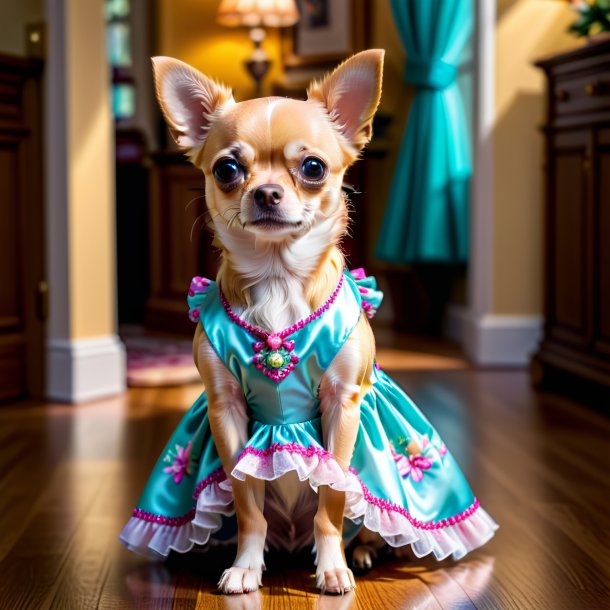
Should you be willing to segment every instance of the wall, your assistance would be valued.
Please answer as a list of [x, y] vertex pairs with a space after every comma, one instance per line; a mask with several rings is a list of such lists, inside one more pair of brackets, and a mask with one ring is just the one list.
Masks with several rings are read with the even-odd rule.
[[48, 55], [45, 67], [45, 157], [47, 224], [47, 271], [50, 290], [50, 303], [47, 330], [48, 394], [50, 398], [73, 402], [88, 400], [120, 392], [125, 386], [124, 350], [117, 337], [115, 258], [113, 127], [110, 105], [110, 77], [106, 57], [103, 0], [46, 0], [46, 15], [48, 26]]
[[[244, 99], [252, 95], [254, 90], [250, 77], [241, 63], [251, 54], [252, 45], [245, 28], [225, 28], [216, 22], [216, 12], [221, 0], [158, 0], [158, 54], [173, 56], [187, 62], [206, 74], [224, 82], [233, 88], [237, 99]], [[385, 48], [387, 52], [386, 61], [384, 96], [381, 107], [389, 112], [398, 110], [400, 115], [404, 110], [401, 103], [407, 92], [402, 80], [404, 53], [392, 17], [388, 1], [371, 2], [371, 46]], [[270, 29], [263, 44], [273, 63], [272, 67], [265, 80], [266, 89], [265, 94], [269, 94], [271, 83], [282, 79], [280, 34], [277, 30]]]
[[[96, 0], [93, 7], [80, 0], [71, 0], [68, 21], [71, 47], [79, 52], [68, 52], [68, 93], [69, 123], [68, 127], [69, 199], [71, 220], [70, 247], [74, 254], [70, 271], [70, 297], [72, 304], [71, 336], [75, 338], [104, 335], [115, 330], [115, 301], [114, 184], [114, 154], [113, 121], [108, 102], [110, 75], [106, 64], [105, 32], [101, 2]], [[100, 19], [92, 19], [87, 15], [95, 7]]]
[[[251, 97], [255, 93], [251, 78], [242, 65], [251, 52], [252, 45], [246, 28], [229, 28], [219, 25], [216, 21], [216, 15], [220, 0], [158, 0], [158, 51], [160, 55], [172, 56], [190, 64], [207, 75], [233, 88], [237, 101]], [[270, 83], [281, 77], [280, 42], [278, 30], [268, 30], [267, 37], [263, 45], [273, 63], [264, 83], [266, 90], [263, 94], [269, 94]]]
[[548, 0], [499, 0], [498, 5], [496, 37], [496, 53], [495, 124], [493, 132], [494, 174], [494, 214], [493, 290], [492, 309], [494, 313], [517, 315], [539, 314], [542, 310], [542, 221], [542, 159], [543, 152], [542, 139], [539, 129], [544, 117], [544, 80], [542, 72], [531, 65], [535, 60], [583, 44], [565, 32], [575, 15], [565, 3]]

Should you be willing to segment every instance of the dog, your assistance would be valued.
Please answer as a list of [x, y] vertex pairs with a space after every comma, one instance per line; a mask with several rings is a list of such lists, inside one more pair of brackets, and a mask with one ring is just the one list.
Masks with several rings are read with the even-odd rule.
[[[347, 201], [342, 189], [345, 172], [356, 160], [372, 136], [372, 121], [381, 97], [384, 50], [368, 50], [352, 56], [322, 80], [309, 86], [306, 102], [274, 96], [236, 103], [230, 91], [179, 60], [163, 57], [153, 58], [157, 98], [173, 138], [205, 176], [205, 197], [221, 259], [217, 282], [227, 300], [245, 321], [269, 331], [286, 328], [318, 309], [337, 285], [345, 266], [340, 244], [348, 223]], [[323, 377], [319, 393], [325, 446], [345, 471], [349, 467], [359, 420], [359, 402], [369, 388], [376, 346], [367, 317], [363, 315]], [[247, 437], [248, 424], [243, 391], [211, 346], [202, 325], [197, 326], [193, 347], [195, 361], [208, 394], [210, 428], [226, 474], [230, 476], [238, 454]], [[238, 530], [236, 559], [218, 584], [223, 593], [238, 593], [256, 590], [261, 582], [267, 525], [263, 513], [265, 482], [248, 476], [244, 482], [231, 476]], [[324, 592], [341, 593], [355, 588], [354, 575], [347, 565], [342, 544], [344, 493], [322, 485], [312, 526], [317, 556], [316, 583]], [[276, 489], [289, 506], [300, 492], [294, 477], [285, 477], [275, 482]], [[365, 551], [362, 561], [371, 563]]]

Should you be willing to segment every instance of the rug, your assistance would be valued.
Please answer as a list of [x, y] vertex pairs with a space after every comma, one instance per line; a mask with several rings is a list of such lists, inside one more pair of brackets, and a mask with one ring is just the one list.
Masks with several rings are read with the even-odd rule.
[[132, 387], [157, 387], [182, 385], [200, 381], [200, 376], [193, 362], [192, 345], [192, 340], [141, 336], [123, 336], [127, 354], [127, 386]]

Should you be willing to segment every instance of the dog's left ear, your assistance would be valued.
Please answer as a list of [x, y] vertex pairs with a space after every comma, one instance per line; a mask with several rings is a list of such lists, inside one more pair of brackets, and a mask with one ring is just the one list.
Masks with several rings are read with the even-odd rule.
[[215, 82], [184, 62], [168, 57], [153, 57], [152, 61], [157, 98], [170, 131], [177, 144], [186, 151], [192, 151], [202, 146], [205, 141], [212, 121], [225, 109], [235, 103], [230, 90], [222, 85]]
[[358, 53], [345, 61], [321, 81], [313, 83], [308, 90], [308, 99], [320, 102], [324, 105], [331, 119], [342, 134], [355, 149], [359, 151], [369, 142], [372, 134], [372, 120], [380, 100], [381, 95], [384, 49], [373, 49]]

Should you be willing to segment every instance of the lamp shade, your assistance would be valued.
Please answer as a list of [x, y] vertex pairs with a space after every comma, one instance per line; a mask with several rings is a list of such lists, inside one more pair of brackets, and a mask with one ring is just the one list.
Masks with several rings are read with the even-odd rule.
[[256, 27], [288, 27], [294, 25], [299, 19], [298, 9], [294, 0], [222, 0], [218, 10], [217, 19], [220, 24], [231, 27], [239, 26]]

